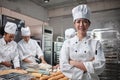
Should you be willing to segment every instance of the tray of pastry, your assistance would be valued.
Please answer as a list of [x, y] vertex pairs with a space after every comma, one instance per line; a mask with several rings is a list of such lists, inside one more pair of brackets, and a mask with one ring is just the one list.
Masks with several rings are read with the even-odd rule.
[[0, 78], [2, 78], [2, 80], [31, 80], [33, 77], [29, 75], [25, 74], [16, 73], [12, 72], [12, 73], [1, 75], [0, 74]]

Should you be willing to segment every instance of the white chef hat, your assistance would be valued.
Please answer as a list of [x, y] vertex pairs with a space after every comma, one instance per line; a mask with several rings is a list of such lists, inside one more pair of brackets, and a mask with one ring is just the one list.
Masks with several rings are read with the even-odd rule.
[[6, 33], [13, 34], [15, 34], [17, 27], [17, 25], [16, 24], [11, 22], [7, 22], [4, 29]]
[[75, 36], [75, 29], [71, 28], [67, 29], [65, 31], [65, 39], [69, 39]]
[[21, 32], [22, 36], [30, 36], [31, 32], [30, 33], [30, 29], [27, 25], [27, 27], [23, 27], [21, 28]]
[[88, 19], [90, 22], [90, 16], [91, 12], [89, 7], [87, 5], [83, 4], [81, 5], [79, 5], [72, 9], [73, 21], [77, 20], [75, 19], [83, 18]]

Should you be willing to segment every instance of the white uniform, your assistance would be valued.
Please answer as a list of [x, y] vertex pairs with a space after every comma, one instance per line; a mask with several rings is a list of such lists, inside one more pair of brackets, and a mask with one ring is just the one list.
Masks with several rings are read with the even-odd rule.
[[[26, 58], [35, 63], [36, 63], [36, 60], [35, 56], [38, 55], [38, 59], [39, 58], [44, 55], [43, 54], [43, 53], [41, 49], [36, 41], [32, 39], [31, 38], [27, 44], [23, 39], [18, 43], [18, 49], [20, 56], [21, 61]], [[21, 65], [23, 68], [27, 68], [29, 64], [24, 62], [23, 61]]]
[[[19, 56], [17, 48], [17, 43], [14, 41], [12, 41], [6, 44], [5, 40], [3, 39], [5, 38], [1, 38], [0, 41], [0, 63], [6, 61], [11, 61], [11, 59], [14, 65], [14, 68], [19, 67], [20, 67], [19, 60]], [[6, 66], [0, 64], [0, 69], [5, 69]]]
[[[105, 59], [104, 54], [102, 50], [100, 42], [92, 39], [88, 37], [86, 37], [81, 41], [80, 42], [77, 36], [74, 37], [65, 41], [62, 47], [60, 54], [60, 68], [64, 75], [71, 79], [72, 80], [99, 80], [98, 76], [97, 75], [101, 73], [104, 69], [105, 63]], [[87, 72], [84, 72], [84, 71], [77, 68], [69, 64], [69, 60], [72, 59], [70, 60], [82, 61], [85, 66], [87, 70]], [[94, 57], [95, 59], [93, 61], [89, 61]]]

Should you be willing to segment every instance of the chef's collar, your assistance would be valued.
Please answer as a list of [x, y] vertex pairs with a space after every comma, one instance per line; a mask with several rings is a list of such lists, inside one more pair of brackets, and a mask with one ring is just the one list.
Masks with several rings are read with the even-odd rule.
[[[81, 40], [82, 41], [84, 41], [88, 39], [90, 37], [86, 36]], [[78, 42], [79, 40], [80, 42], [79, 37], [76, 35], [75, 37]]]
[[26, 43], [30, 43], [30, 39], [31, 40], [30, 38], [28, 42], [26, 42], [23, 38], [23, 42]]
[[78, 36], [76, 34], [75, 39], [75, 43], [81, 42], [85, 42], [86, 43], [89, 38], [89, 36], [84, 37], [81, 41], [80, 41]]

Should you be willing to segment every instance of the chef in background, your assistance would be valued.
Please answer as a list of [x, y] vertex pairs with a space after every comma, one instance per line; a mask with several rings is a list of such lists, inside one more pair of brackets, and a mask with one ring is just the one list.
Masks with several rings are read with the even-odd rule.
[[87, 31], [91, 23], [90, 16], [90, 10], [88, 6], [84, 4], [80, 5], [79, 5], [72, 9], [73, 21], [75, 28], [77, 32], [76, 34], [73, 38], [65, 40], [62, 47], [60, 54], [60, 69], [64, 75], [72, 80], [99, 80], [99, 79], [98, 75], [103, 72], [105, 64], [105, 59], [101, 44], [100, 43], [98, 40], [95, 40], [87, 36]]
[[65, 30], [65, 40], [69, 39], [75, 36], [76, 33], [74, 28], [69, 28]]
[[12, 67], [17, 69], [21, 69], [20, 68], [19, 56], [17, 48], [17, 44], [14, 40], [15, 34], [17, 27], [17, 25], [16, 24], [11, 22], [7, 22], [4, 29], [5, 33], [4, 32], [3, 38], [0, 39], [0, 70], [11, 69]]
[[[69, 28], [65, 30], [65, 40], [72, 38], [76, 35], [75, 29], [73, 28]], [[59, 64], [57, 64], [52, 68], [56, 69], [59, 68]]]
[[[39, 59], [40, 60], [41, 60], [42, 63], [46, 63], [45, 59], [44, 61], [43, 53], [40, 47], [37, 42], [37, 41], [34, 40], [30, 38], [31, 32], [30, 33], [30, 28], [28, 27], [22, 27], [21, 30], [22, 40], [18, 42], [18, 49], [20, 56], [21, 63], [21, 67], [24, 69], [29, 68], [29, 67], [31, 64], [32, 63], [38, 63], [35, 61]], [[36, 58], [36, 54], [38, 57], [39, 58]]]

